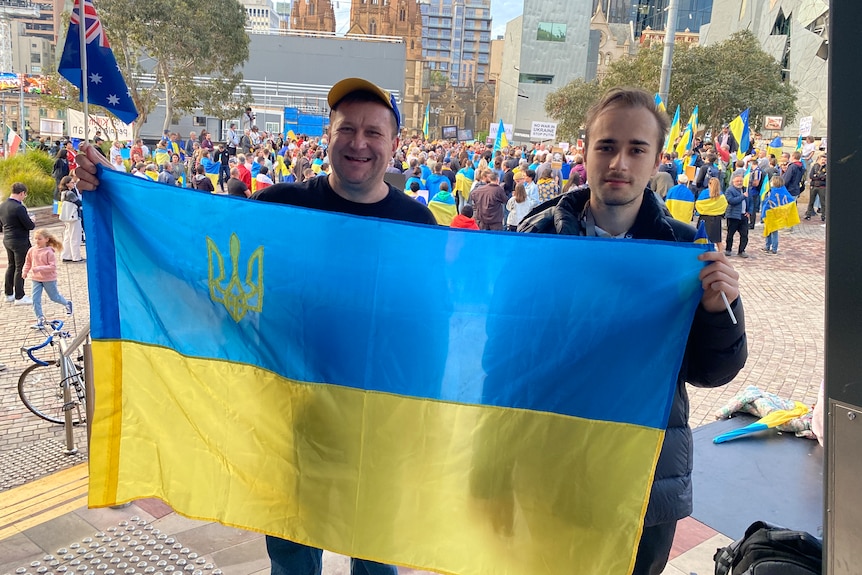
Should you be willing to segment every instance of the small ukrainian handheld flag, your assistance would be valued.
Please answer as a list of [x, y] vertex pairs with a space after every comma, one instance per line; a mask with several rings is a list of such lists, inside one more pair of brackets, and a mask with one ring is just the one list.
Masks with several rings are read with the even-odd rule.
[[702, 219], [698, 225], [696, 235], [694, 239], [694, 244], [710, 244], [709, 238], [705, 228], [705, 223]]

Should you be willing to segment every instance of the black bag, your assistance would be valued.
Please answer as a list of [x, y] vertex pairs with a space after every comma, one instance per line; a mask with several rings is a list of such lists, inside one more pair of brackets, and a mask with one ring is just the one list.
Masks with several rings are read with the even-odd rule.
[[714, 556], [715, 564], [715, 575], [822, 575], [822, 542], [807, 532], [790, 530], [767, 523], [758, 521], [752, 524], [746, 531], [744, 536], [727, 547], [718, 549]]

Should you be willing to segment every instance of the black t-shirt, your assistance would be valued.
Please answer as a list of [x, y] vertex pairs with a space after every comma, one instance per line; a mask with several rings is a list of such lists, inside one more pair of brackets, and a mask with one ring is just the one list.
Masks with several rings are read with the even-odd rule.
[[335, 193], [328, 182], [328, 177], [314, 177], [301, 183], [287, 183], [270, 186], [254, 194], [252, 198], [258, 200], [326, 211], [424, 224], [436, 225], [436, 221], [429, 209], [394, 187], [387, 184], [390, 193], [382, 200], [371, 204], [356, 203], [345, 199]]
[[236, 178], [232, 177], [227, 180], [227, 187], [228, 195], [241, 197], [245, 198], [247, 197], [245, 192], [249, 189], [244, 182]]

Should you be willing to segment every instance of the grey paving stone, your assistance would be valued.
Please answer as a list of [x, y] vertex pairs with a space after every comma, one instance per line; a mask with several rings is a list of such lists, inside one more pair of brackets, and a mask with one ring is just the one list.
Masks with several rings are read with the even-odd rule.
[[8, 572], [14, 573], [15, 568], [21, 565], [29, 564], [28, 559], [38, 558], [43, 552], [37, 545], [24, 534], [19, 533], [0, 541], [0, 573], [4, 574]]

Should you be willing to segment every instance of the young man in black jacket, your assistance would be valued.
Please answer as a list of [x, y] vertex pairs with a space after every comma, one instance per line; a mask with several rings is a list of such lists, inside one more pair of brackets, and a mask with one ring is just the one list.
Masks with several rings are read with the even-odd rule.
[[[646, 186], [659, 165], [662, 142], [668, 127], [668, 117], [655, 110], [653, 95], [639, 90], [613, 90], [589, 111], [586, 122], [585, 163], [589, 187], [571, 192], [542, 204], [522, 221], [518, 231], [614, 238], [636, 238], [688, 243], [693, 241], [696, 229], [672, 218]], [[738, 275], [722, 252], [711, 251], [698, 256], [706, 264], [700, 275], [704, 292], [693, 321], [677, 383], [677, 391], [670, 411], [667, 430], [655, 473], [634, 571], [634, 575], [658, 575], [663, 571], [669, 556], [677, 522], [692, 512], [691, 476], [693, 443], [688, 421], [688, 401], [685, 382], [701, 387], [721, 386], [732, 380], [743, 366], [747, 357], [743, 307], [739, 295]], [[732, 323], [722, 298], [724, 292], [739, 323]]]

